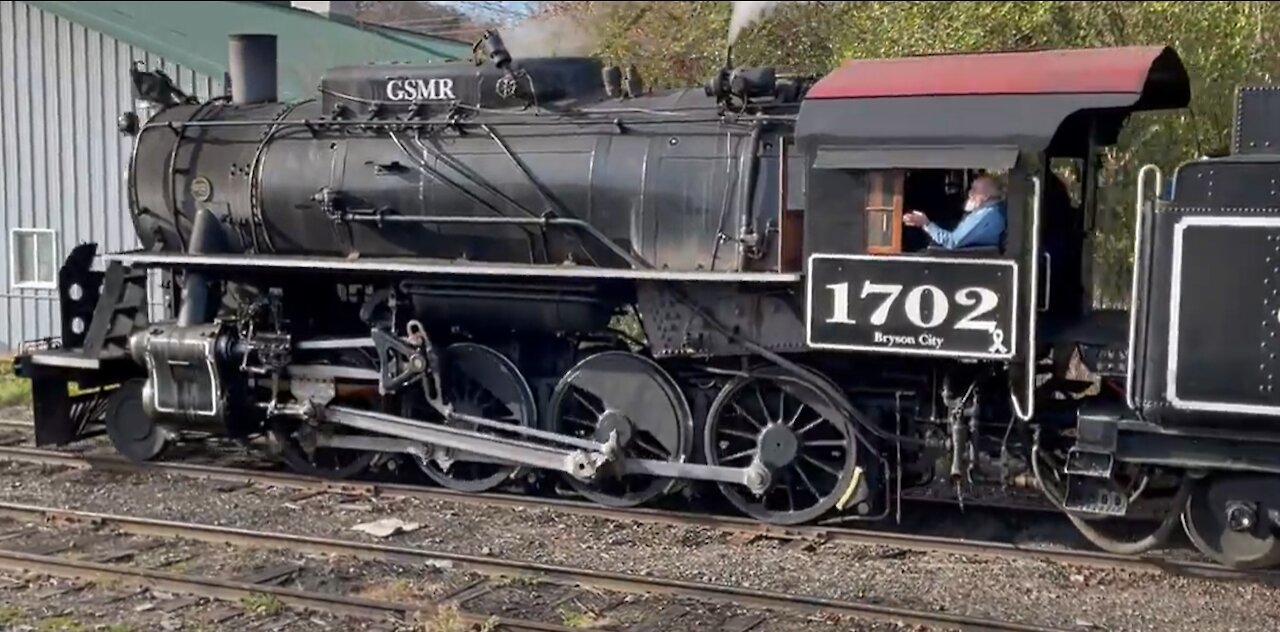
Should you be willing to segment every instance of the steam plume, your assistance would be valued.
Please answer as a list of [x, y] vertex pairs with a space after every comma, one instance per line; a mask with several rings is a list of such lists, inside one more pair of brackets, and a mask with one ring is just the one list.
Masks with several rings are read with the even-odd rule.
[[[778, 1], [745, 1], [733, 2], [733, 11], [729, 31], [728, 45], [732, 46], [742, 31], [752, 24], [766, 17], [776, 9], [778, 5], [783, 3], [820, 4], [811, 0], [780, 0]], [[841, 3], [837, 2], [827, 2], [828, 5]]]
[[588, 29], [565, 16], [547, 16], [545, 17], [531, 17], [512, 29], [501, 34], [508, 50], [515, 59], [537, 57], [552, 57], [588, 55], [592, 52], [594, 39]]
[[738, 1], [733, 3], [733, 9], [729, 32], [728, 42], [731, 46], [744, 28], [765, 17], [774, 10], [779, 3], [778, 1]]

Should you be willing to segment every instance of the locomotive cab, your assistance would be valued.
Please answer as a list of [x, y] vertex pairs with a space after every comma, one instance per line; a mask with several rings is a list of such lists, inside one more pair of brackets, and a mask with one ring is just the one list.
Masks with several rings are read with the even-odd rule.
[[[1051, 345], [1073, 337], [1124, 347], [1123, 314], [1094, 314], [1088, 308], [1091, 219], [1094, 215], [1097, 153], [1114, 142], [1132, 112], [1185, 106], [1190, 97], [1184, 72], [1174, 51], [1156, 46], [1123, 49], [1050, 51], [963, 55], [936, 55], [884, 60], [853, 60], [822, 79], [806, 95], [797, 126], [797, 141], [809, 157], [806, 239], [809, 344], [815, 348], [969, 360], [1026, 361], [1027, 385], [1017, 400], [1028, 418], [1034, 397], [1030, 383], [1036, 361]], [[970, 181], [983, 174], [993, 175], [1004, 187], [1005, 229], [997, 244], [945, 249], [902, 221], [906, 212], [920, 210], [946, 229], [958, 223]], [[1073, 165], [1082, 184], [1074, 197], [1054, 167]]]

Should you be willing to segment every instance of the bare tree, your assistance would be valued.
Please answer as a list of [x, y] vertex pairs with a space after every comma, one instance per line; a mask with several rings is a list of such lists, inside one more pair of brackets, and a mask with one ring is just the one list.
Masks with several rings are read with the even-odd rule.
[[353, 17], [362, 22], [407, 30], [434, 36], [466, 41], [473, 41], [481, 37], [485, 30], [497, 26], [478, 12], [469, 12], [448, 4], [433, 2], [409, 1], [357, 1]]

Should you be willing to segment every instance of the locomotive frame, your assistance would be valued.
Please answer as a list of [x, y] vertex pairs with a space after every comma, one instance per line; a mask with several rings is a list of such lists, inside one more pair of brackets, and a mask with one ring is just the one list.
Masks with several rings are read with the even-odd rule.
[[[513, 59], [492, 33], [474, 63], [336, 68], [322, 80], [316, 100], [277, 104], [273, 37], [233, 36], [231, 98], [199, 103], [154, 87], [163, 76], [139, 71], [137, 86], [159, 109], [139, 126], [126, 116], [121, 129], [137, 137], [129, 174], [130, 208], [143, 249], [99, 255], [92, 243], [72, 251], [60, 271], [61, 337], [25, 348], [17, 367], [33, 384], [37, 444], [63, 445], [104, 427], [118, 451], [139, 462], [159, 457], [166, 445], [201, 430], [244, 440], [267, 436], [290, 467], [342, 478], [388, 462], [415, 464], [437, 483], [468, 492], [557, 480], [594, 501], [627, 507], [713, 487], [744, 514], [773, 523], [890, 518], [906, 488], [1029, 480], [1099, 546], [1119, 553], [1144, 550], [1163, 542], [1179, 521], [1200, 550], [1226, 565], [1256, 567], [1280, 562], [1279, 436], [1266, 425], [1280, 408], [1271, 370], [1272, 307], [1258, 311], [1251, 294], [1279, 282], [1276, 189], [1255, 186], [1274, 177], [1280, 101], [1270, 89], [1241, 90], [1234, 156], [1185, 163], [1167, 200], [1146, 195], [1150, 165], [1139, 171], [1132, 310], [1116, 313], [1089, 308], [1090, 218], [1097, 205], [1096, 158], [1136, 112], [1186, 107], [1190, 81], [1175, 51], [1165, 47], [987, 53], [852, 61], [820, 78], [778, 76], [773, 69], [725, 69], [700, 89], [647, 91], [636, 74], [589, 59]], [[938, 216], [955, 215], [956, 193], [976, 173], [1007, 172], [1007, 231], [999, 247], [938, 252], [901, 225], [909, 198]], [[1166, 512], [1159, 530], [1137, 543], [1116, 542], [1094, 520], [1128, 514], [1141, 499]], [[1050, 164], [1071, 159], [1082, 170], [1082, 202], [1064, 198]], [[1229, 283], [1183, 263], [1186, 252], [1229, 258], [1238, 273]], [[166, 315], [150, 322], [146, 276], [156, 270], [166, 277]], [[637, 315], [641, 339], [609, 323]], [[1185, 296], [1212, 297], [1218, 305], [1184, 310]], [[1255, 394], [1238, 376], [1261, 379]], [[1210, 404], [1188, 407], [1187, 392]], [[1083, 365], [1091, 380], [1068, 376]]]

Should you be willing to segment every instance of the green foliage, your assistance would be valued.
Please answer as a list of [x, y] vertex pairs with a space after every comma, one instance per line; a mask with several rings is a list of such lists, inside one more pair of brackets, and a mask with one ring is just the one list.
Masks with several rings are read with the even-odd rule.
[[15, 373], [12, 359], [0, 359], [0, 408], [29, 404], [31, 400], [31, 381], [18, 377]]
[[[749, 26], [734, 46], [734, 64], [771, 64], [782, 70], [821, 75], [846, 59], [952, 52], [1138, 45], [1170, 45], [1180, 54], [1192, 77], [1193, 103], [1188, 110], [1135, 115], [1119, 144], [1102, 157], [1096, 246], [1098, 299], [1103, 302], [1121, 301], [1126, 294], [1137, 170], [1144, 164], [1157, 163], [1168, 177], [1179, 163], [1230, 146], [1234, 92], [1240, 84], [1271, 81], [1280, 61], [1280, 2], [1099, 2], [1077, 1], [1021, 2], [904, 2], [786, 2], [766, 19]], [[723, 63], [732, 2], [669, 2], [545, 2], [542, 10], [573, 16], [594, 32], [598, 53], [615, 63], [635, 65], [650, 86], [659, 87], [698, 85]]]
[[58, 616], [41, 619], [37, 627], [38, 632], [79, 632], [84, 629], [84, 625], [69, 617], [65, 616]]
[[7, 626], [15, 625], [23, 619], [23, 611], [13, 606], [0, 606], [0, 625]]
[[285, 611], [287, 607], [279, 598], [274, 595], [262, 593], [254, 593], [254, 594], [241, 598], [240, 603], [242, 608], [248, 613], [260, 616], [275, 616]]

